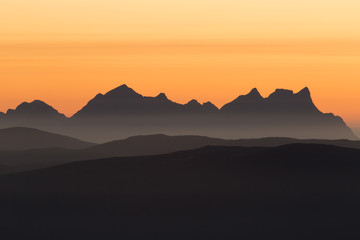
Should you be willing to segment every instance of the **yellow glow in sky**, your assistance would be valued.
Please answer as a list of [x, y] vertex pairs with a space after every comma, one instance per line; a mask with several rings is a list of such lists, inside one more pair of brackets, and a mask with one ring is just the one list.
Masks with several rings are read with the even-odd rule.
[[358, 27], [360, 23], [360, 2], [355, 0], [217, 0], [100, 0], [2, 0], [0, 4], [0, 28], [3, 39], [49, 38], [54, 39], [63, 38], [78, 39], [101, 38], [142, 40], [147, 39], [190, 39], [199, 38], [203, 39], [254, 38], [322, 38], [326, 37], [337, 38], [360, 38]]

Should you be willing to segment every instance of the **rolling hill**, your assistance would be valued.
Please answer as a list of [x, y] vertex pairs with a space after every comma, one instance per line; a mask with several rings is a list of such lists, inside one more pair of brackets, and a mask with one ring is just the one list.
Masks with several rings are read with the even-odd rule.
[[1, 208], [0, 225], [2, 236], [35, 238], [40, 236], [50, 238], [54, 236], [75, 238], [168, 239], [262, 239], [270, 236], [277, 239], [315, 239], [358, 238], [360, 187], [360, 150], [325, 145], [307, 144], [293, 144], [273, 148], [215, 147], [204, 147], [199, 149], [155, 156], [131, 157], [103, 159], [73, 163], [45, 169], [9, 175], [0, 177]]
[[0, 129], [0, 150], [25, 150], [37, 148], [54, 148], [79, 149], [89, 147], [94, 144], [58, 134], [43, 131], [31, 128], [19, 127], [13, 127], [15, 128]]
[[[198, 136], [169, 136], [161, 134], [156, 135], [136, 136], [116, 141], [91, 146], [79, 149], [67, 149], [58, 147], [30, 149], [26, 150], [19, 150], [15, 151], [5, 150], [0, 151], [0, 170], [0, 174], [5, 173], [18, 172], [60, 165], [67, 163], [101, 158], [116, 157], [145, 156], [170, 153], [178, 151], [190, 150], [207, 146], [231, 146], [254, 147], [276, 147], [289, 144], [301, 143], [306, 144], [317, 144], [330, 145], [349, 148], [360, 149], [360, 141], [342, 140], [303, 140], [287, 138], [274, 138], [248, 139], [228, 140]], [[7, 169], [2, 172], [1, 169]]]

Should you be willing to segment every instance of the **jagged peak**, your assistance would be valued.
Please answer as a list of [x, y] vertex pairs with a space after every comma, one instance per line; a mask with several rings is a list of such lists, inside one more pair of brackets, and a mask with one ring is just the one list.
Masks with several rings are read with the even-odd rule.
[[43, 101], [39, 100], [35, 100], [33, 101], [29, 104], [33, 104], [42, 105], [51, 106], [49, 105]]
[[125, 84], [123, 84], [118, 87], [119, 88], [131, 89]]
[[253, 88], [247, 95], [238, 96], [240, 97], [237, 99], [244, 98], [249, 99], [250, 97], [250, 99], [258, 101], [263, 99], [263, 98], [259, 92], [257, 88]]
[[276, 89], [272, 94], [270, 94], [268, 98], [280, 97], [284, 97], [285, 95], [285, 97], [294, 95], [293, 91], [291, 90], [285, 89], [281, 89], [280, 88]]
[[216, 107], [212, 102], [208, 101], [206, 102], [205, 102], [201, 105], [206, 106], [212, 106]]
[[43, 101], [39, 100], [35, 100], [29, 103], [30, 102], [23, 102], [15, 108], [17, 109], [15, 110], [18, 110], [25, 107], [30, 106], [36, 106], [41, 107], [54, 108], [52, 107], [48, 104]]
[[234, 100], [233, 102], [246, 102], [250, 101], [253, 102], [262, 101], [263, 99], [263, 97], [262, 97], [257, 89], [258, 88], [253, 88], [249, 93], [245, 95], [241, 95]]
[[127, 84], [123, 84], [109, 91], [110, 92], [124, 90], [133, 90], [126, 85]]
[[297, 93], [295, 94], [297, 95], [301, 95], [305, 96], [310, 97], [311, 95], [310, 91], [308, 87], [305, 87]]
[[31, 102], [23, 102], [14, 109], [8, 109], [6, 113], [6, 115], [19, 114], [17, 113], [30, 114], [54, 114], [58, 116], [62, 116], [64, 117], [66, 116], [60, 113], [53, 107], [43, 101], [39, 100], [35, 100]]
[[161, 93], [159, 94], [154, 98], [161, 100], [169, 100], [166, 95], [165, 93]]
[[254, 88], [246, 95], [251, 96], [258, 96], [262, 97], [257, 88]]
[[293, 94], [293, 91], [288, 89], [283, 89], [279, 88], [275, 90], [274, 93], [277, 94], [290, 94], [288, 95]]
[[135, 95], [142, 96], [136, 92], [131, 88], [129, 87], [125, 84], [123, 84], [116, 88], [112, 90], [111, 90], [104, 95], [110, 96], [108, 95]]
[[195, 99], [193, 99], [191, 100], [186, 104], [189, 105], [202, 105]]
[[216, 106], [212, 103], [209, 101], [207, 102], [205, 102], [201, 105], [204, 107], [208, 109], [210, 109], [219, 110], [217, 106]]

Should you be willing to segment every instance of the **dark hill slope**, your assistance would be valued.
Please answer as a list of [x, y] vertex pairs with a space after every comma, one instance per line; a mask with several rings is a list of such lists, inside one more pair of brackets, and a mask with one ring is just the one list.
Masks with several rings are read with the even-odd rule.
[[245, 139], [229, 140], [199, 136], [183, 135], [185, 136], [170, 136], [162, 134], [156, 134], [154, 135], [147, 135], [130, 137], [125, 139], [110, 142], [93, 146], [87, 149], [93, 152], [104, 154], [108, 154], [108, 156], [137, 156], [161, 154], [184, 150], [189, 150], [199, 148], [206, 146], [231, 146], [254, 147], [275, 147], [283, 145], [298, 143], [313, 144], [321, 144], [360, 149], [360, 141], [355, 141], [342, 139], [336, 140], [310, 139], [305, 140], [301, 139], [287, 138], [275, 138]]
[[360, 150], [324, 145], [295, 144], [272, 148], [210, 147], [157, 156], [115, 158], [73, 163], [52, 168], [0, 177], [1, 234], [8, 236], [37, 237], [67, 236], [72, 239], [80, 238], [163, 239], [262, 239], [266, 238], [279, 239], [354, 239], [360, 236], [358, 229], [360, 209]]

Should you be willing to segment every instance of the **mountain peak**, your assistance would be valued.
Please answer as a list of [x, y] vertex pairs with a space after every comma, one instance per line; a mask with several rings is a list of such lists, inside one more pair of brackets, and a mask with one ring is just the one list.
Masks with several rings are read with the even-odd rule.
[[241, 95], [236, 99], [232, 102], [257, 102], [263, 100], [263, 98], [257, 89], [258, 88], [253, 88], [249, 93], [245, 95]]
[[134, 90], [130, 88], [125, 84], [123, 84], [109, 91], [108, 93], [123, 91], [132, 91]]
[[193, 99], [192, 100], [185, 104], [184, 106], [186, 110], [195, 111], [193, 112], [201, 111], [202, 107], [202, 106], [197, 100]]
[[293, 93], [293, 91], [292, 90], [284, 89], [279, 89], [279, 88], [275, 90], [274, 93], [274, 94], [281, 95], [292, 95]]
[[195, 99], [193, 99], [186, 104], [187, 105], [202, 105]]
[[268, 98], [271, 99], [275, 98], [279, 98], [293, 96], [294, 94], [292, 90], [284, 89], [277, 89], [271, 94], [270, 94]]
[[43, 106], [52, 107], [43, 101], [39, 100], [35, 100], [30, 103], [31, 104], [41, 106]]
[[246, 96], [250, 96], [257, 97], [263, 98], [262, 97], [257, 88], [253, 88]]
[[130, 88], [125, 84], [122, 85], [110, 91], [103, 96], [112, 97], [116, 97], [116, 98], [120, 97], [125, 98], [133, 97], [137, 97], [138, 98], [143, 96], [141, 95], [136, 92], [131, 88]]
[[248, 95], [251, 94], [260, 94], [257, 88], [253, 88], [249, 93]]
[[165, 93], [162, 93], [158, 94], [155, 98], [157, 99], [166, 101], [169, 100], [166, 95]]
[[118, 90], [120, 88], [127, 89], [131, 89], [125, 84], [120, 85], [118, 88], [117, 86]]
[[219, 110], [214, 104], [209, 101], [207, 102], [206, 102], [202, 104], [204, 108], [210, 111], [217, 111]]
[[57, 111], [55, 109], [46, 103], [40, 100], [35, 100], [31, 102], [24, 102], [17, 106], [15, 110], [19, 111], [26, 110], [50, 110], [50, 111], [54, 110]]
[[190, 110], [195, 113], [206, 112], [211, 113], [209, 112], [214, 112], [218, 111], [218, 108], [210, 102], [202, 103], [204, 104], [199, 103], [196, 99], [193, 99], [184, 105], [185, 109]]
[[7, 115], [12, 116], [14, 116], [20, 114], [25, 114], [28, 116], [35, 117], [38, 115], [44, 115], [42, 114], [50, 115], [58, 117], [66, 117], [62, 114], [61, 114], [55, 109], [51, 106], [44, 102], [40, 100], [35, 100], [31, 102], [24, 102], [17, 106], [15, 110], [10, 109], [7, 111]]
[[215, 106], [213, 107], [217, 108], [212, 102], [208, 101], [206, 102], [205, 102], [201, 105], [206, 106]]
[[308, 87], [306, 87], [304, 88], [297, 93], [296, 95], [304, 96], [310, 98], [311, 96], [311, 95], [310, 91]]

